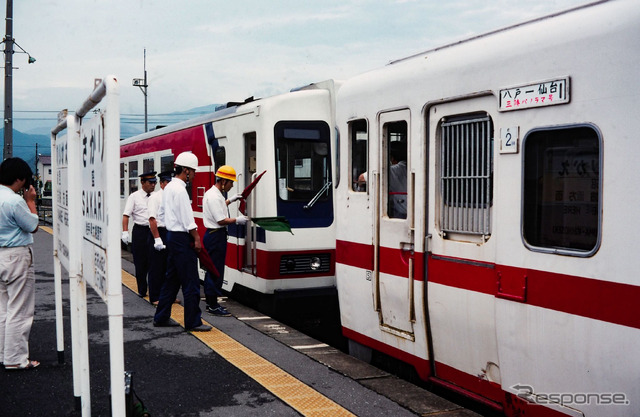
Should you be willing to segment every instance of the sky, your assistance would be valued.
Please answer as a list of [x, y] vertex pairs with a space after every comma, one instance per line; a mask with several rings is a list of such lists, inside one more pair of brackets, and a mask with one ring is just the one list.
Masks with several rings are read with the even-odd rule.
[[13, 38], [36, 62], [28, 65], [28, 54], [14, 53], [13, 94], [14, 128], [27, 133], [46, 132], [54, 126], [57, 112], [63, 109], [76, 110], [92, 92], [94, 80], [112, 74], [119, 79], [122, 131], [143, 130], [144, 112], [144, 95], [138, 87], [131, 86], [133, 78], [144, 78], [145, 49], [148, 86], [148, 106], [149, 124], [172, 122], [168, 114], [213, 104], [275, 95], [303, 85], [328, 79], [342, 80], [385, 65], [391, 61], [449, 43], [584, 4], [589, 0], [291, 0], [23, 0], [13, 0]]

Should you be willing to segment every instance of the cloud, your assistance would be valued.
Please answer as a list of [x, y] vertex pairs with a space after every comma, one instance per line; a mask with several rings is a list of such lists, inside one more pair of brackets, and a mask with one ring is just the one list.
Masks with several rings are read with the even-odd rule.
[[330, 78], [344, 79], [386, 64], [390, 61], [484, 32], [503, 27], [578, 4], [584, 0], [498, 0], [491, 2], [476, 0], [452, 0], [445, 2], [398, 0], [391, 2], [380, 0], [327, 0], [320, 3], [294, 0], [229, 2], [157, 0], [113, 0], [109, 1], [65, 0], [31, 0], [27, 2], [16, 2], [14, 8], [14, 38], [38, 60], [31, 66], [18, 54], [13, 58], [19, 70], [14, 71], [14, 108], [20, 110], [57, 110], [79, 106], [91, 90], [94, 78], [114, 74], [119, 77], [121, 109], [123, 113], [143, 113], [144, 97], [138, 88], [131, 85], [132, 78], [143, 78], [143, 49], [147, 50], [146, 63], [149, 80], [148, 101], [150, 113], [165, 113], [220, 102], [241, 100], [252, 95], [263, 97], [287, 91], [294, 87]]

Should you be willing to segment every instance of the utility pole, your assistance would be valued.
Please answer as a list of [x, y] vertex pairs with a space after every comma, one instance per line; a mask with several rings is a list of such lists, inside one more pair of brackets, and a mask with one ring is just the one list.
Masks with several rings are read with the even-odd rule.
[[7, 0], [6, 7], [6, 35], [2, 42], [4, 43], [5, 65], [4, 101], [5, 105], [4, 112], [4, 149], [3, 158], [5, 159], [13, 156], [13, 127], [12, 94], [12, 83], [13, 63], [14, 45], [19, 48], [19, 53], [24, 53], [28, 55], [28, 63], [31, 64], [37, 61], [19, 45], [15, 41], [13, 37], [13, 0]]
[[147, 107], [147, 89], [148, 85], [147, 82], [146, 59], [146, 47], [144, 50], [144, 79], [137, 78], [133, 79], [132, 84], [134, 86], [138, 86], [142, 92], [144, 96], [144, 131], [147, 132], [148, 130], [148, 125], [147, 120], [148, 116]]
[[12, 157], [13, 122], [12, 121], [12, 68], [13, 47], [14, 41], [12, 36], [13, 30], [13, 0], [7, 0], [6, 7], [6, 35], [4, 41], [5, 46], [4, 50], [5, 58], [5, 77], [4, 100], [5, 107], [4, 112], [4, 149], [3, 158], [6, 159]]

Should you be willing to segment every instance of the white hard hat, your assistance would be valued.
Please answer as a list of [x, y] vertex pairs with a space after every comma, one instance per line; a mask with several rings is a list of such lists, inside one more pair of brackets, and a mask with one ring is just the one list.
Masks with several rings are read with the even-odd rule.
[[191, 152], [183, 152], [178, 155], [175, 161], [175, 165], [181, 166], [186, 168], [197, 169], [198, 164], [198, 160], [196, 156]]

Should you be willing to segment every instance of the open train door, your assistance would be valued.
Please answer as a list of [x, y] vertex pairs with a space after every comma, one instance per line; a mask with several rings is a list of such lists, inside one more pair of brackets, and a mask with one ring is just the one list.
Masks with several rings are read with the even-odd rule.
[[[257, 260], [257, 238], [258, 228], [253, 222], [249, 222], [246, 226], [246, 230], [242, 267], [243, 272], [256, 276]], [[252, 132], [243, 134], [245, 151], [244, 172], [245, 183], [243, 187], [249, 185], [256, 179], [258, 174], [256, 167], [257, 162], [256, 143], [256, 132]], [[246, 214], [250, 217], [255, 217], [256, 197], [258, 191], [254, 189], [246, 201]], [[243, 188], [238, 187], [238, 192], [241, 192]]]
[[410, 114], [409, 109], [380, 113], [378, 123], [380, 155], [378, 170], [369, 181], [373, 181], [371, 185], [376, 191], [374, 250], [374, 291], [375, 307], [379, 314], [380, 324], [382, 330], [414, 341], [413, 324], [415, 320], [413, 273], [414, 267], [414, 239], [413, 220], [414, 216], [412, 188], [413, 180], [407, 165], [408, 160]]

